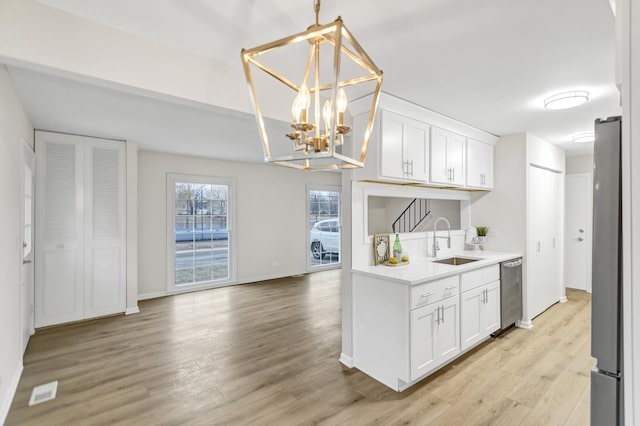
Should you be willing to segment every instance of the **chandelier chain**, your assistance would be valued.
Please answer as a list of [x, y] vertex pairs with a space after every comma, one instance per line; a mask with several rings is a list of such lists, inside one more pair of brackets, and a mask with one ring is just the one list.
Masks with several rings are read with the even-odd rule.
[[319, 25], [319, 20], [320, 4], [320, 0], [316, 0], [315, 3], [314, 12], [315, 10], [315, 24], [318, 25]]

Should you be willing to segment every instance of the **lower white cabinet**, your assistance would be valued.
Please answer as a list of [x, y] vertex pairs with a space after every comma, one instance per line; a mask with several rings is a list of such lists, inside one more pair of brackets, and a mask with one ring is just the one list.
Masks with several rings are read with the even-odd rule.
[[489, 283], [465, 292], [461, 293], [460, 298], [461, 324], [461, 348], [463, 351], [482, 341], [493, 332], [499, 329], [500, 325], [500, 281], [496, 281]]
[[457, 295], [441, 301], [411, 311], [410, 327], [411, 331], [411, 380], [415, 380], [451, 359], [460, 353], [459, 299]]
[[500, 327], [500, 297], [499, 265], [495, 264], [415, 285], [404, 284], [381, 276], [374, 276], [353, 271], [353, 366], [396, 391], [402, 391], [452, 360], [468, 349], [482, 342]]

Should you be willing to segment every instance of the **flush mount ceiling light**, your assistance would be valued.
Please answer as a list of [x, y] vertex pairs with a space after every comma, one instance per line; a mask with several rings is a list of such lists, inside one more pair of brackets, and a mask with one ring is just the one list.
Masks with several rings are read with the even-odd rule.
[[583, 143], [594, 142], [595, 138], [595, 136], [594, 132], [583, 132], [585, 133], [580, 133], [573, 136], [572, 138], [572, 142], [581, 143]]
[[585, 103], [589, 100], [589, 92], [585, 91], [568, 91], [570, 92], [565, 92], [554, 95], [544, 100], [544, 104], [546, 109], [553, 110], [558, 110], [567, 109], [571, 108], [576, 107]]
[[[316, 0], [314, 9], [316, 21], [305, 31], [250, 49], [242, 49], [241, 54], [243, 66], [253, 104], [264, 151], [265, 161], [304, 170], [325, 170], [363, 167], [376, 110], [382, 82], [382, 72], [373, 62], [347, 29], [340, 16], [330, 24], [319, 25], [320, 0]], [[363, 135], [362, 140], [356, 140], [345, 120], [349, 99], [360, 98], [373, 93], [371, 105], [368, 109], [368, 120], [357, 134]]]

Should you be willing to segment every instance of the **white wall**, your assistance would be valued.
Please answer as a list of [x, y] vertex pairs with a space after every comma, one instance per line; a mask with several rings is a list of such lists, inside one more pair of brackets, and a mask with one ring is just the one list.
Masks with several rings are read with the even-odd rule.
[[471, 223], [484, 225], [489, 227], [492, 234], [487, 241], [486, 249], [508, 251], [525, 253], [526, 243], [526, 134], [518, 134], [501, 137], [495, 146], [494, 173], [494, 189], [489, 192], [477, 192], [471, 193]]
[[[74, 80], [84, 81], [132, 93], [136, 93], [189, 104], [203, 104], [247, 112], [254, 112], [246, 92], [246, 84], [239, 66], [236, 68], [102, 25], [45, 5], [34, 0], [3, 0], [0, 4], [0, 14], [2, 21], [0, 28], [0, 62], [55, 74]], [[238, 48], [238, 65], [240, 62], [240, 48]], [[238, 96], [239, 90], [244, 96]]]
[[275, 166], [225, 161], [142, 151], [138, 151], [138, 260], [139, 270], [138, 290], [141, 297], [159, 296], [166, 293], [167, 236], [166, 231], [166, 173], [209, 176], [233, 177], [237, 179], [237, 274], [237, 282], [248, 282], [298, 274], [307, 272], [309, 250], [307, 246], [306, 184], [331, 185], [341, 186], [341, 175], [337, 173], [311, 173]]
[[586, 155], [566, 157], [565, 164], [566, 174], [581, 173], [593, 173], [593, 156], [591, 153], [590, 155]]
[[3, 423], [9, 409], [22, 370], [20, 290], [21, 286], [22, 252], [22, 234], [21, 223], [23, 199], [20, 182], [22, 181], [24, 172], [23, 159], [23, 141], [27, 140], [33, 147], [33, 127], [20, 101], [6, 68], [0, 64], [0, 200], [0, 271], [0, 423]]

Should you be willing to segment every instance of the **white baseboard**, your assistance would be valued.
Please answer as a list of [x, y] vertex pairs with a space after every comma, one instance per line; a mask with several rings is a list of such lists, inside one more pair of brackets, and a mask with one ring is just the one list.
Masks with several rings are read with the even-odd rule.
[[354, 368], [354, 362], [352, 357], [347, 355], [343, 353], [341, 353], [339, 360], [342, 364], [349, 368]]
[[161, 297], [167, 296], [169, 294], [165, 291], [161, 292], [159, 292], [149, 293], [139, 294], [137, 299], [138, 301], [143, 300], [151, 299]]
[[516, 323], [516, 327], [526, 329], [531, 329], [533, 328], [533, 324], [532, 321], [530, 321], [518, 320]]
[[127, 315], [136, 314], [140, 312], [138, 305], [133, 307], [127, 307], [125, 311], [125, 315]]
[[559, 300], [560, 303], [567, 303], [568, 300], [566, 296], [562, 296]]
[[4, 398], [0, 407], [0, 424], [4, 424], [15, 395], [23, 369], [23, 365], [21, 361], [20, 361], [9, 384], [7, 393]]
[[216, 288], [245, 284], [253, 283], [275, 279], [304, 275], [310, 272], [306, 271], [293, 272], [270, 275], [259, 276], [232, 282], [228, 282], [220, 284], [216, 283], [199, 287], [191, 288], [185, 288], [184, 290], [174, 291], [167, 291], [139, 294], [138, 297], [138, 301], [186, 293], [198, 291], [208, 290]]

